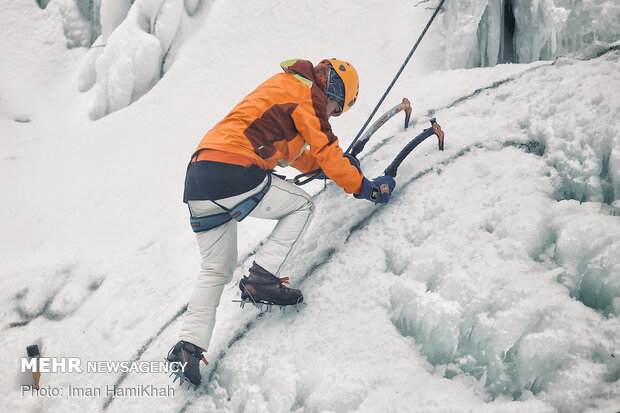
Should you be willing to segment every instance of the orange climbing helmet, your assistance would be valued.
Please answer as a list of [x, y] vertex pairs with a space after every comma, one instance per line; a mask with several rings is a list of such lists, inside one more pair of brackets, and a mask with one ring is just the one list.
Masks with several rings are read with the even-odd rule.
[[[343, 100], [339, 99], [333, 99], [339, 101], [342, 107], [342, 112], [347, 111], [356, 101], [359, 90], [359, 80], [358, 75], [353, 65], [345, 61], [334, 59], [326, 59], [320, 62], [329, 65], [334, 70], [344, 86], [344, 95]], [[328, 81], [328, 90], [329, 88], [329, 84], [332, 81]], [[330, 98], [334, 98], [327, 93], [326, 93]]]

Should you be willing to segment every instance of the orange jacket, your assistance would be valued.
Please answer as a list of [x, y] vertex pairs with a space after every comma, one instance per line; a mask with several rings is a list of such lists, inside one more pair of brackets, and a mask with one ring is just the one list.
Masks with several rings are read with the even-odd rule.
[[349, 193], [359, 193], [362, 183], [363, 175], [344, 157], [337, 138], [331, 130], [326, 111], [327, 102], [324, 92], [325, 85], [315, 77], [312, 63], [306, 60], [294, 59], [283, 62], [281, 66], [285, 72], [274, 75], [243, 99], [229, 114], [204, 136], [196, 151], [211, 149], [215, 151], [202, 151], [199, 158], [243, 165], [254, 164], [264, 169], [273, 169], [277, 165], [282, 167], [290, 165], [304, 173], [320, 167], [327, 176]]

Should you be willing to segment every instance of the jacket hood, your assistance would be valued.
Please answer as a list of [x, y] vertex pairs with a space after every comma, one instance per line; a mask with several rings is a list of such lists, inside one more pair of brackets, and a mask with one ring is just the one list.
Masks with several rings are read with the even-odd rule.
[[285, 61], [281, 63], [281, 67], [286, 73], [297, 74], [311, 81], [315, 84], [324, 92], [326, 88], [325, 80], [320, 77], [322, 76], [316, 76], [316, 69], [310, 61], [301, 59], [291, 59]]

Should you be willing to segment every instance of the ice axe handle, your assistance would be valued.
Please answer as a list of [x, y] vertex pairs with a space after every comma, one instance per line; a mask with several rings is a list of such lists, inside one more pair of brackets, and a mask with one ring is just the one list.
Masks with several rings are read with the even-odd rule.
[[347, 153], [355, 157], [362, 151], [372, 135], [391, 118], [401, 111], [405, 112], [404, 126], [407, 130], [412, 112], [411, 103], [407, 98], [403, 98], [402, 102], [392, 108], [371, 125], [369, 129], [359, 139], [355, 139], [347, 150], [346, 153]]
[[398, 168], [407, 156], [421, 143], [430, 136], [435, 135], [439, 138], [439, 150], [444, 150], [444, 134], [439, 124], [437, 123], [435, 118], [430, 119], [431, 127], [426, 129], [405, 146], [388, 167], [384, 170], [384, 175], [394, 177], [395, 179]]
[[[39, 345], [32, 345], [27, 347], [27, 354], [30, 359], [36, 358], [35, 359], [41, 358], [40, 357], [40, 352], [38, 346]], [[36, 362], [37, 367], [35, 372], [34, 370], [33, 372], [33, 376], [35, 383], [35, 389], [39, 390], [40, 373], [38, 370], [38, 359]]]

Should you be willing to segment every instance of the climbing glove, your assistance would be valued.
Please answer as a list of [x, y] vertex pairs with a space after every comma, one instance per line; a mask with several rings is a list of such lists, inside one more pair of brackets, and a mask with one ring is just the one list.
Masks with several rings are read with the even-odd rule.
[[371, 181], [364, 177], [363, 179], [362, 188], [359, 194], [354, 196], [359, 199], [366, 199], [376, 203], [386, 203], [390, 200], [391, 194], [396, 184], [394, 178], [390, 176], [381, 176]]

